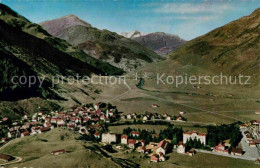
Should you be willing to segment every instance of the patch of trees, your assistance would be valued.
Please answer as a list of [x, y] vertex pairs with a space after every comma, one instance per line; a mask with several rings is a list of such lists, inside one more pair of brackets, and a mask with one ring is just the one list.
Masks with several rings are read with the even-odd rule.
[[177, 145], [179, 141], [182, 141], [183, 137], [183, 132], [182, 128], [175, 128], [167, 127], [169, 128], [160, 131], [159, 136], [162, 139], [168, 139], [172, 140], [172, 144], [175, 145]]
[[191, 138], [187, 140], [185, 146], [187, 150], [191, 149], [192, 148], [199, 149], [210, 150], [210, 147], [208, 146], [206, 146], [202, 143], [201, 142], [199, 138], [198, 141], [196, 137], [193, 141]]
[[[136, 140], [138, 139], [142, 139], [146, 141], [146, 143], [153, 142], [159, 142], [164, 139], [167, 139], [172, 140], [172, 144], [176, 144], [180, 141], [181, 141], [183, 136], [183, 132], [182, 128], [174, 128], [168, 127], [167, 129], [161, 130], [157, 137], [153, 135], [157, 135], [156, 134], [154, 130], [152, 131], [143, 130], [139, 129], [134, 129], [129, 127], [124, 129], [123, 130], [123, 134], [129, 135], [128, 136], [128, 137]], [[131, 135], [131, 131], [137, 131], [140, 133], [139, 137], [134, 137]]]
[[234, 123], [227, 125], [226, 124], [218, 126], [207, 126], [207, 130], [208, 132], [207, 137], [208, 145], [213, 147], [217, 145], [219, 142], [223, 142], [225, 140], [230, 139], [231, 148], [234, 147], [236, 147], [241, 140], [242, 139], [242, 135], [239, 129], [239, 128], [238, 124], [242, 124], [239, 122], [235, 122], [237, 123]]

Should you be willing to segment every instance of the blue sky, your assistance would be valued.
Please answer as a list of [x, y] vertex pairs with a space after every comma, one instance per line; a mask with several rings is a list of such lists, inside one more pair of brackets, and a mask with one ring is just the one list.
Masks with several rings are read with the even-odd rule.
[[46, 20], [50, 20], [70, 14], [76, 15], [87, 22], [100, 29], [107, 29], [118, 33], [136, 30], [147, 33], [154, 32], [164, 32], [178, 35], [182, 38], [189, 40], [206, 33], [229, 22], [251, 13], [256, 9], [260, 7], [260, 0], [2, 0], [2, 2], [10, 7], [33, 22], [38, 23]]

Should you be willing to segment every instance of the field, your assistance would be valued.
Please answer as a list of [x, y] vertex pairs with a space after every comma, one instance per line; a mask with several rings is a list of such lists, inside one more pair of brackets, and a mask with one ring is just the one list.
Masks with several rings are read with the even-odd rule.
[[[174, 152], [166, 155], [168, 159], [166, 162], [154, 163], [150, 163], [149, 159], [143, 159], [140, 154], [136, 152], [132, 153], [126, 153], [123, 149], [115, 153], [110, 153], [103, 150], [100, 155], [101, 148], [101, 144], [89, 143], [74, 139], [80, 135], [62, 128], [58, 128], [49, 132], [38, 135], [15, 139], [1, 149], [0, 153], [10, 154], [14, 156], [22, 157], [22, 162], [10, 165], [16, 167], [81, 167], [96, 167], [100, 168], [107, 167], [120, 167], [123, 165], [131, 165], [143, 167], [215, 167], [239, 167], [244, 168], [248, 167], [253, 168], [258, 166], [253, 162], [208, 154], [198, 153], [192, 157]], [[65, 149], [67, 153], [55, 156], [56, 155], [51, 155], [51, 151]], [[135, 125], [136, 128], [144, 126], [142, 125]], [[117, 128], [112, 129], [122, 129], [121, 126]], [[84, 145], [88, 146], [87, 150]]]
[[169, 159], [167, 161], [158, 163], [151, 163], [150, 164], [149, 159], [144, 159], [140, 158], [140, 154], [136, 153], [131, 153], [127, 155], [123, 155], [120, 153], [114, 155], [119, 155], [123, 158], [136, 161], [138, 163], [143, 166], [140, 167], [151, 168], [157, 168], [174, 167], [178, 168], [183, 167], [210, 168], [220, 167], [225, 168], [240, 168], [238, 167], [245, 168], [253, 168], [260, 167], [251, 161], [247, 161], [243, 160], [230, 158], [226, 157], [213, 155], [209, 154], [199, 153], [191, 157], [183, 154], [178, 154], [174, 151], [173, 153], [166, 155]]
[[[11, 166], [24, 167], [85, 167], [104, 167], [108, 166], [113, 167], [118, 167], [118, 165], [113, 162], [87, 150], [83, 145], [87, 145], [80, 141], [75, 139], [78, 135], [66, 129], [55, 129], [51, 131], [40, 135], [32, 136], [21, 138], [16, 139], [12, 141], [0, 150], [0, 153], [10, 154], [14, 156], [22, 157], [22, 162], [13, 165]], [[51, 154], [51, 151], [64, 149], [69, 152], [67, 153], [56, 156]]]

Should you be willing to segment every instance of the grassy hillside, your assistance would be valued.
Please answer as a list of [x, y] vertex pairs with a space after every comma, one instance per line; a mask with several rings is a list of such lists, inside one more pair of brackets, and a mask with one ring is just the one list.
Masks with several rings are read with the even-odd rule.
[[209, 70], [215, 73], [221, 72], [232, 75], [236, 75], [240, 74], [253, 76], [254, 82], [259, 81], [260, 63], [260, 8], [248, 16], [243, 17], [239, 19], [212, 31], [187, 43], [182, 47], [176, 51], [169, 54], [170, 61], [175, 60], [179, 62], [183, 65], [190, 65]]

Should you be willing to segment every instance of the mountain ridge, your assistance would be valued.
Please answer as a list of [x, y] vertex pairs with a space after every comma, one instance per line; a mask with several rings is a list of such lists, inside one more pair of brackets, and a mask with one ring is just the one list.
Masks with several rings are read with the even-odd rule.
[[138, 31], [128, 32], [130, 33], [125, 32], [120, 34], [128, 38], [130, 38], [134, 40], [144, 46], [152, 50], [158, 54], [161, 55], [165, 55], [174, 50], [180, 47], [186, 43], [186, 41], [182, 39], [178, 36], [176, 35], [163, 32], [143, 33], [142, 33]]
[[[39, 23], [49, 32], [52, 32], [53, 29], [56, 29], [56, 24], [59, 27], [64, 27], [59, 32], [55, 34], [55, 36], [64, 40], [65, 40], [74, 46], [82, 50], [86, 53], [96, 58], [107, 62], [115, 66], [128, 71], [132, 71], [139, 67], [141, 67], [146, 64], [162, 59], [161, 57], [152, 51], [144, 47], [138, 43], [130, 39], [128, 39], [114, 32], [111, 32], [107, 30], [100, 30], [94, 27], [90, 27], [79, 24], [72, 25], [68, 27], [64, 26], [63, 23], [59, 23], [51, 24], [57, 20], [47, 21], [43, 23]], [[67, 17], [62, 17], [58, 19], [64, 20]]]

